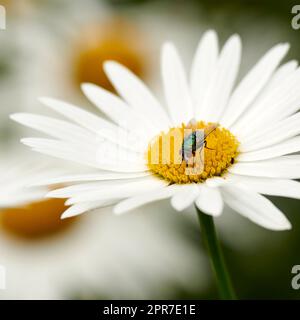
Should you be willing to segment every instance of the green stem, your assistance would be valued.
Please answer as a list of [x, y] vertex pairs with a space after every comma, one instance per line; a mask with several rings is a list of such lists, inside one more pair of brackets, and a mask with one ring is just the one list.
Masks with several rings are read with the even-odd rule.
[[231, 282], [230, 277], [228, 272], [219, 242], [217, 238], [214, 222], [212, 217], [208, 215], [203, 213], [196, 207], [200, 223], [202, 235], [210, 257], [211, 263], [216, 279], [221, 299], [230, 300], [236, 299], [234, 291]]

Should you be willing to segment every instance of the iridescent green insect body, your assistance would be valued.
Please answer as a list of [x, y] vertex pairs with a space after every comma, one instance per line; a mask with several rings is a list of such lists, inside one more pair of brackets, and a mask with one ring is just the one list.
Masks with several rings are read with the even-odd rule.
[[[190, 158], [195, 156], [197, 150], [201, 150], [203, 147], [207, 148], [206, 143], [207, 143], [206, 138], [220, 125], [216, 124], [210, 124], [205, 130], [201, 129], [195, 130], [186, 137], [185, 137], [183, 141], [181, 150], [182, 160], [184, 160], [188, 163]], [[193, 125], [196, 121], [193, 119], [188, 123], [187, 128], [192, 127], [193, 127]]]

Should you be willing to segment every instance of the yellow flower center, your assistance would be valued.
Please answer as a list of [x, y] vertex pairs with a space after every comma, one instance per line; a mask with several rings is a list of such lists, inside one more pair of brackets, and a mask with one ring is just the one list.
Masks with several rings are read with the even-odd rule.
[[147, 153], [147, 161], [148, 167], [152, 173], [172, 183], [180, 184], [193, 183], [200, 183], [211, 177], [220, 176], [225, 173], [228, 167], [233, 164], [238, 153], [238, 142], [234, 135], [228, 130], [213, 123], [209, 123], [192, 121], [177, 128], [172, 128], [166, 133], [163, 132], [152, 140], [149, 145]]
[[73, 225], [76, 220], [76, 218], [61, 220], [60, 217], [63, 212], [67, 209], [64, 204], [65, 199], [50, 199], [32, 203], [24, 207], [7, 209], [0, 212], [0, 229], [9, 234], [22, 239], [33, 240], [37, 240], [51, 236], [64, 231]]

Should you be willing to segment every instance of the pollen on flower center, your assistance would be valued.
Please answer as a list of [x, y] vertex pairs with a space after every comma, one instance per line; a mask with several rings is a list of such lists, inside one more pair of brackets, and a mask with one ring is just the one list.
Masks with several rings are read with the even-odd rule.
[[213, 176], [221, 176], [229, 166], [233, 164], [238, 153], [238, 142], [234, 135], [227, 129], [213, 123], [206, 123], [202, 121], [197, 122], [192, 119], [187, 125], [183, 124], [177, 128], [171, 128], [167, 133], [163, 132], [152, 140], [149, 144], [147, 155], [147, 165], [151, 172], [160, 177], [172, 183], [182, 184], [189, 183], [200, 183]]

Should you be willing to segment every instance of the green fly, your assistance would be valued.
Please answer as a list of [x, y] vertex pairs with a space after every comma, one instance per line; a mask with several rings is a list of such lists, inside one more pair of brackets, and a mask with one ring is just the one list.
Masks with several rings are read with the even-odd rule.
[[[207, 148], [207, 143], [206, 138], [220, 125], [216, 124], [210, 124], [202, 133], [202, 130], [195, 130], [186, 137], [184, 138], [181, 149], [182, 160], [188, 161], [191, 157], [195, 156], [197, 150], [201, 150], [203, 147]], [[192, 126], [195, 121], [196, 120], [191, 120], [188, 125], [187, 127]]]

